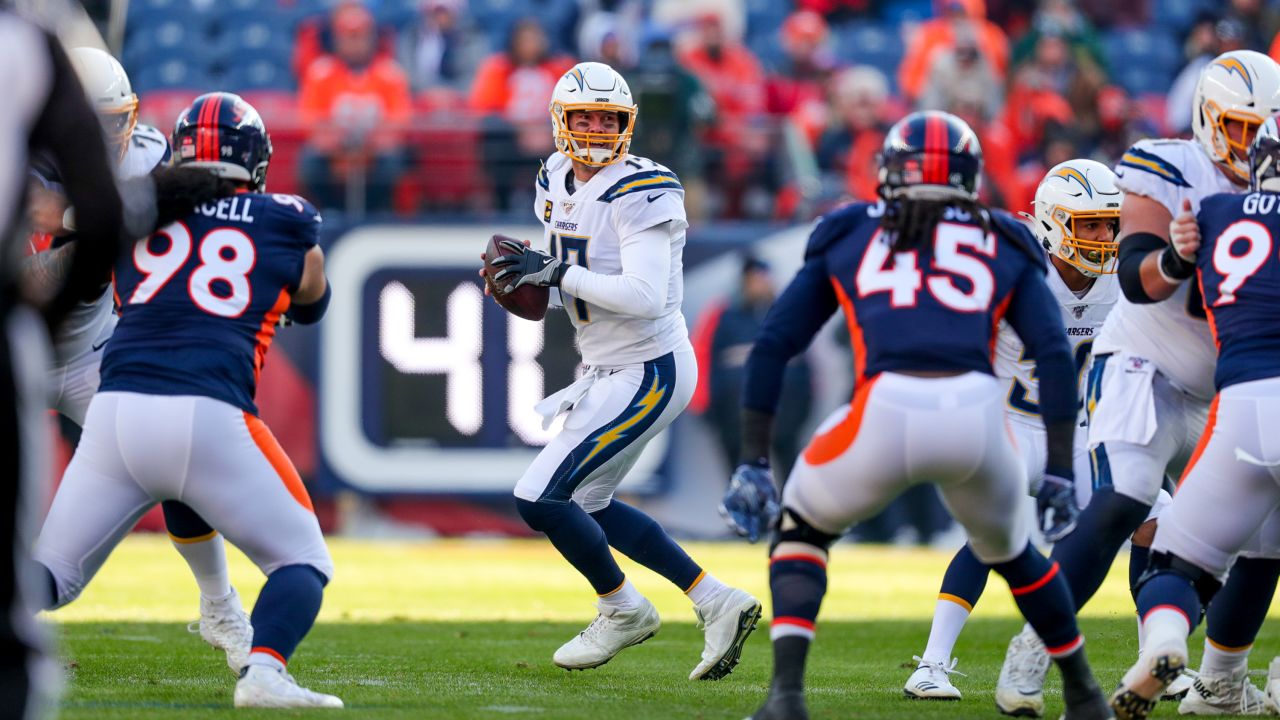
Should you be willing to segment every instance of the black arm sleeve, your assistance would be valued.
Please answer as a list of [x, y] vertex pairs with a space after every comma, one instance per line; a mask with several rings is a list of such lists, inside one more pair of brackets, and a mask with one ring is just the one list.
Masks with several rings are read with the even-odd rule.
[[1118, 276], [1122, 291], [1128, 300], [1137, 304], [1150, 304], [1158, 301], [1149, 296], [1143, 286], [1141, 278], [1141, 266], [1143, 261], [1151, 251], [1164, 249], [1168, 243], [1157, 235], [1150, 233], [1135, 233], [1125, 236], [1120, 242], [1119, 251]]
[[45, 309], [46, 318], [52, 327], [77, 303], [94, 295], [109, 279], [112, 266], [121, 246], [123, 215], [122, 202], [115, 183], [114, 172], [95, 112], [90, 105], [69, 61], [56, 39], [47, 36], [52, 65], [52, 79], [49, 97], [33, 128], [30, 143], [32, 151], [48, 151], [56, 161], [70, 204], [75, 208], [79, 239], [64, 283]]

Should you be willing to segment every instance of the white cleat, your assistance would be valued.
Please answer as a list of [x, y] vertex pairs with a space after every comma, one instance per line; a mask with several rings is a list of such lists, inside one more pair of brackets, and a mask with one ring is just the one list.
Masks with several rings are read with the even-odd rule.
[[1273, 707], [1280, 708], [1280, 656], [1272, 659], [1268, 671], [1268, 677], [1265, 688], [1265, 692], [1267, 699]]
[[1029, 627], [1011, 639], [998, 679], [995, 695], [995, 702], [1000, 714], [1018, 717], [1042, 717], [1044, 710], [1043, 688], [1051, 660], [1039, 638]]
[[762, 606], [760, 601], [745, 591], [735, 588], [725, 588], [703, 606], [694, 609], [700, 623], [704, 630], [705, 643], [700, 662], [689, 675], [690, 680], [718, 680], [730, 674], [739, 661], [744, 643], [755, 628], [762, 614]]
[[233, 587], [227, 598], [219, 600], [210, 600], [202, 596], [200, 603], [200, 620], [189, 625], [188, 630], [194, 633], [198, 632], [208, 644], [225, 652], [227, 664], [234, 673], [238, 674], [247, 664], [252, 644], [253, 632], [249, 617], [243, 609], [237, 593]]
[[1191, 689], [1179, 705], [1179, 713], [1185, 715], [1235, 715], [1258, 716], [1279, 714], [1274, 703], [1249, 680], [1247, 669], [1228, 675], [1212, 676], [1201, 673], [1194, 681]]
[[632, 610], [621, 610], [601, 604], [597, 605], [599, 613], [587, 628], [556, 651], [552, 659], [557, 666], [570, 670], [585, 670], [601, 666], [610, 660], [623, 649], [641, 643], [655, 635], [661, 624], [656, 608], [647, 599], [643, 599], [643, 604]]
[[1155, 708], [1158, 701], [1172, 682], [1182, 675], [1187, 663], [1187, 652], [1184, 638], [1158, 649], [1149, 648], [1146, 656], [1141, 658], [1127, 671], [1119, 686], [1110, 698], [1110, 705], [1119, 720], [1145, 720]]
[[919, 663], [917, 668], [909, 678], [903, 688], [904, 697], [912, 699], [941, 700], [945, 701], [962, 699], [962, 694], [951, 682], [949, 678], [950, 674], [965, 675], [954, 670], [959, 659], [952, 658], [950, 663], [925, 661], [920, 655], [912, 658]]
[[1161, 701], [1180, 701], [1185, 697], [1191, 688], [1198, 673], [1189, 668], [1185, 668], [1181, 674], [1166, 688], [1160, 698]]
[[262, 665], [246, 666], [243, 674], [237, 683], [234, 694], [234, 706], [238, 708], [323, 708], [342, 709], [345, 705], [338, 697], [312, 691], [302, 687], [286, 672]]

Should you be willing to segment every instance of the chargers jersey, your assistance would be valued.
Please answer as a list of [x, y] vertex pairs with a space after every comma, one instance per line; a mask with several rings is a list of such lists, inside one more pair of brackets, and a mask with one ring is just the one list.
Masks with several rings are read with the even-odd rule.
[[653, 360], [682, 346], [688, 339], [686, 323], [680, 309], [683, 298], [683, 273], [682, 256], [687, 225], [683, 189], [674, 172], [646, 158], [630, 155], [603, 168], [584, 184], [575, 180], [570, 159], [557, 153], [549, 157], [537, 174], [535, 213], [544, 226], [544, 237], [538, 249], [595, 273], [614, 275], [622, 274], [620, 240], [663, 223], [671, 222], [670, 277], [665, 305], [658, 317], [650, 319], [614, 312], [561, 292], [560, 300], [576, 330], [578, 346], [585, 364], [593, 366], [616, 366]]
[[[1088, 364], [1097, 334], [1121, 294], [1117, 276], [1113, 274], [1099, 276], [1083, 295], [1079, 296], [1066, 285], [1061, 276], [1051, 265], [1045, 281], [1059, 307], [1068, 340], [1072, 347], [1079, 388], [1078, 395], [1082, 400], [1084, 383], [1080, 382], [1082, 373]], [[1025, 346], [1007, 321], [1001, 321], [996, 348], [995, 375], [1008, 383], [1007, 406], [1009, 420], [1042, 428], [1039, 403], [1038, 379], [1033, 361], [1025, 356]]]
[[[1198, 283], [1193, 280], [1182, 284], [1171, 297], [1156, 303], [1136, 304], [1121, 296], [1099, 335], [1093, 351], [1098, 354], [1124, 350], [1150, 360], [1175, 385], [1192, 395], [1206, 400], [1213, 395], [1213, 377], [1217, 354], [1205, 317]], [[1188, 140], [1141, 140], [1125, 152], [1115, 169], [1118, 187], [1125, 193], [1145, 196], [1162, 204], [1176, 217], [1184, 199], [1191, 201], [1192, 212], [1197, 212], [1203, 199], [1213, 194], [1240, 192], [1196, 142]]]
[[1197, 254], [1197, 266], [1210, 326], [1220, 353], [1214, 380], [1218, 390], [1234, 384], [1280, 376], [1280, 251], [1280, 194], [1261, 193], [1215, 195], [1202, 201], [1198, 217], [1203, 243]]
[[[100, 336], [106, 326], [113, 311], [112, 294], [107, 289], [95, 300], [77, 305], [68, 315], [54, 340], [54, 350], [56, 361], [61, 364], [79, 356], [90, 349], [94, 340]], [[158, 166], [168, 163], [170, 156], [170, 148], [166, 136], [154, 127], [139, 124], [135, 128], [124, 156], [117, 167], [117, 177], [122, 180], [140, 177], [149, 173]], [[59, 246], [61, 237], [52, 242], [54, 246]]]
[[1051, 421], [1074, 419], [1079, 405], [1069, 349], [1057, 306], [1045, 283], [1045, 258], [1027, 226], [999, 209], [990, 212], [991, 233], [985, 233], [967, 213], [951, 209], [936, 230], [932, 244], [894, 254], [879, 227], [883, 204], [854, 203], [826, 217], [812, 232], [803, 267], [770, 311], [749, 360], [744, 406], [771, 413], [776, 406], [782, 367], [788, 359], [802, 350], [836, 309], [842, 308], [849, 327], [858, 385], [884, 371], [977, 371], [992, 375], [998, 325], [1004, 317], [1026, 344], [1028, 358], [1041, 359], [1040, 369], [1054, 380], [1041, 386], [1042, 414]]
[[222, 400], [256, 416], [255, 396], [257, 379], [280, 317], [287, 309], [301, 279], [305, 253], [317, 244], [321, 219], [315, 208], [300, 196], [243, 192], [205, 205], [183, 219], [134, 244], [132, 253], [118, 261], [115, 272], [121, 319], [104, 353], [100, 391], [120, 391], [159, 395], [196, 395]]

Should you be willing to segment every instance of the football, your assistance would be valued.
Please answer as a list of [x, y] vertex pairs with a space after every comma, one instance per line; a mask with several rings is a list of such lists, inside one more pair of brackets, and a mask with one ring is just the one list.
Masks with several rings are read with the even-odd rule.
[[496, 234], [491, 237], [485, 251], [484, 277], [490, 293], [497, 303], [510, 313], [527, 320], [538, 321], [545, 317], [549, 302], [549, 288], [530, 285], [521, 286], [508, 293], [504, 293], [494, 282], [493, 277], [500, 269], [491, 265], [490, 261], [507, 252], [498, 245], [502, 240], [512, 240], [522, 242], [500, 234]]

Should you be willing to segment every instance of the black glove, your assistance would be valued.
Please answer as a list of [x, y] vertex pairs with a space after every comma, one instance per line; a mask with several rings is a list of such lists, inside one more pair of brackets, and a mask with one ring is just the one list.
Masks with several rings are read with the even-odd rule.
[[503, 240], [498, 244], [508, 253], [490, 261], [492, 266], [504, 269], [494, 275], [493, 280], [503, 293], [508, 293], [523, 285], [558, 287], [569, 265], [553, 256], [531, 248], [517, 241], [511, 240]]
[[1072, 481], [1046, 471], [1042, 485], [1036, 495], [1037, 514], [1040, 521], [1041, 529], [1047, 541], [1055, 544], [1075, 529], [1080, 512], [1076, 499], [1075, 490]]

